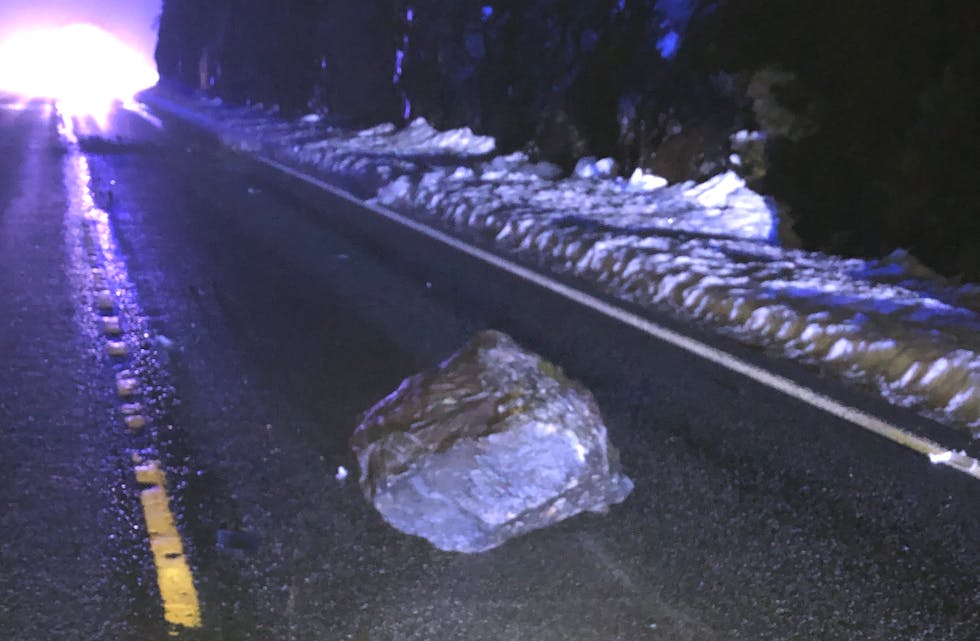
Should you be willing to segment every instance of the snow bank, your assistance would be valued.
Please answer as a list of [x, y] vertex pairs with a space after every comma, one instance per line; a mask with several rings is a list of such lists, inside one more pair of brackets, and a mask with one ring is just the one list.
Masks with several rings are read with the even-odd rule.
[[896, 404], [912, 407], [948, 424], [963, 427], [980, 437], [980, 286], [956, 286], [931, 273], [902, 251], [881, 260], [858, 260], [782, 248], [771, 243], [777, 221], [771, 204], [730, 171], [699, 184], [668, 185], [662, 178], [637, 172], [628, 180], [616, 176], [612, 160], [583, 159], [569, 178], [549, 163], [534, 163], [521, 153], [485, 159], [494, 149], [494, 141], [465, 129], [439, 133], [421, 119], [400, 130], [389, 124], [358, 132], [326, 128], [319, 122], [286, 123], [255, 110], [199, 105], [197, 111], [219, 110], [225, 141], [245, 149], [263, 149], [283, 160], [342, 177], [354, 176], [366, 182], [379, 203], [489, 244], [557, 272], [578, 277], [603, 291], [642, 306], [669, 309], [750, 343], [872, 387]]
[[746, 188], [735, 174], [723, 174], [700, 185], [690, 183], [652, 188], [638, 188], [635, 176], [627, 182], [620, 178], [597, 180], [590, 173], [588, 178], [560, 178], [561, 170], [547, 163], [531, 163], [521, 152], [468, 166], [432, 168], [417, 179], [409, 171], [378, 190], [379, 203], [398, 208], [441, 210], [454, 219], [463, 216], [481, 218], [493, 214], [512, 216], [526, 214], [545, 219], [549, 222], [612, 229], [641, 234], [670, 231], [704, 235], [763, 240], [770, 238], [776, 225], [775, 213], [765, 199]]
[[[460, 231], [479, 234], [499, 246], [562, 273], [574, 275], [599, 286], [605, 292], [644, 306], [667, 307], [719, 328], [743, 340], [876, 387], [883, 396], [900, 405], [918, 407], [945, 423], [965, 425], [980, 434], [980, 321], [978, 288], [949, 286], [936, 276], [921, 273], [921, 267], [900, 251], [882, 261], [857, 260], [780, 248], [762, 241], [769, 237], [763, 200], [725, 174], [696, 187], [666, 187], [638, 201], [611, 182], [586, 190], [572, 179], [553, 181], [516, 180], [514, 174], [487, 179], [485, 174], [436, 169], [417, 182], [404, 175], [378, 192], [378, 202], [394, 209], [429, 216]], [[664, 234], [665, 230], [698, 234]]]

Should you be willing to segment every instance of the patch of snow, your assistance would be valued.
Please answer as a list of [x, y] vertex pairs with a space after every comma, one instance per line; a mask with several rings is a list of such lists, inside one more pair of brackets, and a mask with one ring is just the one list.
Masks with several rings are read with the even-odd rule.
[[731, 136], [730, 139], [733, 145], [743, 145], [750, 142], [755, 142], [765, 140], [766, 137], [764, 132], [758, 131], [740, 130]]
[[390, 146], [390, 153], [408, 155], [444, 153], [479, 156], [491, 153], [495, 150], [496, 142], [492, 137], [475, 135], [469, 127], [440, 132], [436, 130], [423, 118], [416, 118], [405, 128], [391, 133], [386, 141]]
[[617, 168], [615, 161], [611, 158], [605, 158], [597, 160], [595, 157], [584, 157], [578, 161], [573, 173], [576, 177], [584, 179], [597, 178], [609, 178], [615, 175]]
[[668, 182], [665, 178], [652, 174], [644, 173], [642, 169], [637, 168], [629, 179], [628, 188], [632, 190], [643, 191], [653, 191], [667, 186]]
[[729, 200], [736, 191], [745, 189], [745, 182], [735, 172], [729, 171], [718, 175], [699, 185], [684, 191], [684, 196], [696, 200], [704, 207], [711, 208], [720, 208], [728, 206]]
[[669, 60], [675, 56], [680, 45], [681, 39], [680, 35], [675, 31], [670, 31], [659, 39], [656, 44], [656, 48], [663, 58]]
[[358, 131], [355, 135], [359, 138], [371, 138], [389, 135], [397, 131], [396, 126], [392, 123], [383, 123], [373, 127]]

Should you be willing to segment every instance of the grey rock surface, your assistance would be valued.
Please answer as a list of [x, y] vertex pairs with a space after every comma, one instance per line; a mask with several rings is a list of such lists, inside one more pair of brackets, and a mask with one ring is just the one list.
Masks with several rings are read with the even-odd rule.
[[491, 549], [520, 534], [552, 524], [584, 511], [605, 512], [610, 504], [622, 502], [632, 490], [632, 481], [619, 471], [618, 452], [608, 443], [607, 432], [592, 394], [541, 357], [522, 348], [506, 334], [484, 330], [437, 368], [406, 379], [395, 391], [366, 412], [350, 440], [359, 462], [361, 491], [390, 524], [401, 531], [426, 538], [436, 547], [445, 551], [478, 552]]

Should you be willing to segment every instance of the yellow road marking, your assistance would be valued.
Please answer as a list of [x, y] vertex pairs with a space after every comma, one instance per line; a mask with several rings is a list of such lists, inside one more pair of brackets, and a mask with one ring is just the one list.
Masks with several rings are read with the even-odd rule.
[[133, 395], [138, 390], [138, 381], [134, 378], [117, 378], [116, 384], [117, 392], [120, 397], [125, 397]]
[[185, 557], [181, 538], [177, 530], [166, 489], [166, 476], [158, 461], [148, 461], [135, 467], [137, 482], [149, 486], [140, 493], [150, 545], [157, 571], [157, 581], [164, 607], [164, 617], [167, 622], [188, 628], [201, 627], [201, 616], [199, 602], [191, 571]]
[[[145, 461], [135, 453], [132, 458], [137, 482], [142, 486], [140, 497], [148, 537], [157, 575], [157, 582], [164, 611], [164, 619], [170, 626], [170, 636], [177, 635], [182, 628], [201, 628], [202, 618], [198, 595], [170, 504], [165, 473], [158, 461]], [[85, 217], [81, 237], [81, 246], [88, 258], [79, 255], [76, 261], [78, 269], [90, 268], [91, 280], [85, 288], [91, 293], [93, 306], [98, 316], [95, 322], [106, 338], [105, 349], [108, 355], [125, 358], [130, 354], [129, 344], [123, 339], [123, 324], [132, 325], [133, 316], [118, 308], [116, 297], [125, 297], [125, 291], [112, 288], [112, 281], [127, 283], [124, 265], [111, 279], [108, 273], [111, 259], [117, 254], [106, 212], [97, 209], [88, 186], [91, 177], [87, 158], [74, 147], [72, 151], [74, 175], [82, 197], [80, 205], [73, 205], [71, 209]], [[140, 378], [128, 369], [116, 373], [116, 390], [122, 400], [119, 409], [122, 420], [133, 434], [150, 422], [141, 405], [130, 398], [140, 392]], [[74, 121], [62, 113], [59, 132], [75, 146], [79, 142], [73, 131]]]
[[103, 328], [104, 332], [108, 335], [118, 336], [122, 333], [120, 321], [117, 316], [106, 316], [102, 318]]
[[108, 312], [113, 311], [115, 304], [111, 294], [108, 290], [101, 290], [96, 293], [95, 298], [95, 302], [100, 310]]
[[107, 353], [112, 356], [125, 356], [128, 352], [128, 348], [125, 342], [119, 341], [107, 341]]
[[143, 412], [141, 403], [125, 403], [120, 406], [120, 412], [125, 416], [135, 415]]
[[136, 431], [142, 428], [146, 425], [146, 419], [141, 415], [136, 414], [132, 415], [126, 415], [124, 418], [125, 425], [132, 431]]

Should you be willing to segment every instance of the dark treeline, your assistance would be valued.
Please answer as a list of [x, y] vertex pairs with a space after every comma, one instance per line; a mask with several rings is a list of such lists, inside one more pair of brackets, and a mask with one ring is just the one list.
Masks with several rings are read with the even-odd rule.
[[582, 155], [614, 156], [625, 172], [639, 165], [674, 180], [701, 178], [727, 167], [732, 150], [730, 135], [740, 129], [762, 129], [769, 136], [763, 150], [740, 150], [746, 161], [738, 170], [787, 207], [806, 246], [842, 253], [876, 256], [902, 246], [944, 273], [980, 278], [980, 164], [975, 157], [980, 139], [980, 5], [974, 0], [801, 0], [793, 3], [768, 0], [361, 0], [164, 0], [157, 59], [164, 81], [238, 102], [277, 104], [288, 114], [315, 110], [344, 125], [357, 126], [424, 116], [437, 127], [468, 126], [496, 137], [503, 149], [523, 149], [569, 168]]

